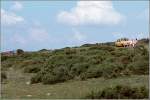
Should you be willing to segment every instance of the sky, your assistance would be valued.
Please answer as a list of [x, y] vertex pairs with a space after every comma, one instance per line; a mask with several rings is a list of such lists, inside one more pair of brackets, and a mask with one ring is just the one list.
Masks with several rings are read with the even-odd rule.
[[134, 39], [149, 38], [149, 1], [74, 1], [20, 1], [6, 1], [2, 0], [1, 3], [1, 51], [7, 51], [11, 50], [22, 49], [26, 51], [36, 51], [42, 49], [56, 49], [66, 47], [79, 46], [83, 44], [90, 43], [96, 43], [116, 41], [117, 39], [122, 37], [126, 37], [130, 39]]

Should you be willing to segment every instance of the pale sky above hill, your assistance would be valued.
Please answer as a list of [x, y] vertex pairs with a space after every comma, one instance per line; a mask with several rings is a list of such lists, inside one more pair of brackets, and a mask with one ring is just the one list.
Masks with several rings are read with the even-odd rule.
[[149, 37], [149, 2], [147, 1], [6, 1], [2, 0], [1, 3], [1, 51], [14, 50], [20, 48], [24, 50], [31, 51], [43, 49], [43, 48], [48, 49], [53, 49], [71, 46], [79, 46], [86, 43], [93, 43], [113, 41], [121, 37], [126, 37], [131, 39]]

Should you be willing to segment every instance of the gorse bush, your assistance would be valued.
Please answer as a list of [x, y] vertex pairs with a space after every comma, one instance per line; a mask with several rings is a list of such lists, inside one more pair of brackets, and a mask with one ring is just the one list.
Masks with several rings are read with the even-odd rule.
[[87, 47], [89, 48], [84, 49], [84, 52], [80, 52], [80, 49], [74, 48], [65, 48], [64, 50], [60, 50], [57, 54], [54, 52], [51, 57], [48, 58], [46, 64], [45, 64], [40, 72], [44, 73], [46, 74], [42, 74], [41, 81], [42, 83], [47, 84], [52, 84], [60, 82], [63, 82], [72, 79], [76, 79], [78, 76], [78, 79], [85, 80], [89, 78], [95, 78], [99, 77], [110, 78], [114, 78], [128, 75], [137, 74], [148, 74], [148, 60], [149, 58], [148, 53], [144, 53], [144, 52], [148, 52], [145, 47], [127, 48], [116, 48], [112, 46], [108, 46], [103, 44], [102, 45], [98, 44], [99, 45], [94, 45]]
[[149, 38], [144, 38], [146, 39], [142, 39], [138, 41], [140, 45], [141, 44], [148, 44], [149, 42]]
[[149, 93], [147, 88], [143, 86], [139, 87], [133, 87], [121, 85], [118, 85], [114, 87], [109, 88], [111, 87], [109, 87], [104, 89], [97, 92], [91, 91], [92, 92], [88, 94], [85, 98], [88, 99], [148, 99], [148, 95]]
[[[115, 47], [113, 42], [109, 42], [111, 43], [106, 43], [86, 44], [79, 47], [68, 47], [60, 49], [52, 50], [46, 50], [44, 49], [40, 51], [36, 52], [24, 52], [23, 54], [6, 57], [2, 55], [2, 70], [4, 71], [11, 67], [16, 68], [21, 68], [23, 69], [25, 73], [35, 73], [35, 77], [31, 78], [32, 83], [36, 83], [41, 82], [45, 84], [52, 84], [66, 81], [72, 79], [78, 79], [85, 80], [89, 78], [95, 78], [99, 77], [110, 78], [114, 78], [129, 75], [137, 75], [135, 74], [142, 75], [149, 74], [148, 69], [149, 71], [149, 52], [147, 46], [148, 46], [147, 42], [142, 42], [142, 44], [139, 43], [135, 48], [128, 47], [130, 48]], [[146, 40], [141, 40], [144, 41]]]
[[24, 53], [25, 52], [21, 49], [17, 49], [17, 54], [19, 55]]
[[142, 61], [144, 62], [138, 61], [134, 61], [136, 62], [131, 62], [133, 63], [129, 64], [128, 69], [129, 69], [133, 72], [131, 73], [138, 74], [149, 74], [149, 62], [147, 61]]
[[142, 45], [139, 45], [135, 47], [135, 52], [138, 53], [140, 52], [142, 55], [148, 55], [149, 53], [147, 49]]
[[81, 79], [95, 78], [100, 77], [101, 77], [103, 72], [102, 70], [103, 69], [98, 66], [96, 66], [94, 67], [87, 68], [89, 69], [85, 72], [81, 74]]
[[10, 57], [7, 56], [1, 56], [1, 61], [5, 61]]
[[76, 54], [76, 49], [66, 48], [65, 47], [64, 51], [66, 55], [72, 54]]
[[114, 51], [115, 49], [115, 47], [106, 45], [102, 45], [98, 46], [93, 46], [88, 49], [91, 50], [95, 49], [108, 51], [111, 52], [109, 51]]
[[63, 79], [62, 81], [61, 77], [60, 79], [58, 73], [57, 75], [53, 75], [49, 73], [49, 74], [44, 75], [42, 79], [42, 82], [45, 84], [52, 84], [64, 81]]
[[42, 74], [38, 72], [36, 75], [31, 78], [31, 84], [36, 83], [38, 83], [42, 81], [42, 77], [43, 75]]
[[77, 63], [79, 64], [74, 64], [72, 68], [71, 66], [71, 70], [70, 70], [72, 75], [74, 76], [78, 75], [77, 76], [84, 72], [88, 69], [89, 65], [88, 63]]
[[36, 73], [40, 71], [41, 66], [35, 65], [37, 66], [33, 65], [35, 66], [31, 65], [29, 65], [25, 67], [24, 70], [25, 73]]
[[2, 82], [7, 79], [7, 76], [5, 72], [1, 72], [1, 82]]

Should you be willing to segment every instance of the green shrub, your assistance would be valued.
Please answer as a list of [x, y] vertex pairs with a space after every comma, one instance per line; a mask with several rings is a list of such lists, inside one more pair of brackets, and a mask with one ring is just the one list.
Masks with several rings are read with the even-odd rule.
[[60, 82], [60, 80], [58, 76], [57, 75], [53, 75], [49, 73], [49, 74], [44, 75], [42, 79], [42, 83], [45, 84], [53, 84], [59, 82]]
[[128, 69], [130, 69], [131, 70], [133, 74], [149, 74], [149, 62], [147, 61], [134, 61], [136, 62], [132, 62], [132, 63], [128, 65]]
[[115, 50], [116, 49], [112, 46], [110, 46], [104, 45], [106, 46], [101, 46], [101, 49], [107, 51], [111, 52]]
[[130, 57], [130, 55], [124, 55], [126, 56], [122, 55], [124, 56], [120, 56], [118, 60], [119, 62], [125, 66], [126, 66], [130, 63], [132, 62], [133, 57]]
[[113, 42], [108, 42], [104, 44], [110, 46], [115, 46], [115, 43]]
[[21, 66], [22, 67], [24, 67], [30, 65], [35, 65], [38, 64], [36, 65], [43, 63], [41, 59], [35, 59], [37, 60], [33, 59], [31, 60], [26, 60], [22, 61]]
[[149, 42], [149, 38], [144, 38], [140, 40], [138, 40], [138, 44], [148, 44]]
[[85, 73], [81, 74], [81, 79], [95, 78], [100, 77], [102, 76], [102, 72], [104, 72], [101, 70], [103, 69], [98, 66], [92, 66], [89, 68], [88, 69]]
[[42, 76], [44, 76], [40, 73], [37, 73], [36, 75], [31, 78], [31, 84], [38, 83], [42, 81]]
[[148, 55], [149, 53], [147, 49], [144, 45], [137, 45], [135, 48], [135, 53], [138, 53], [136, 54], [140, 53], [142, 55]]
[[10, 57], [2, 55], [1, 57], [1, 61], [5, 61]]
[[87, 50], [85, 49], [80, 49], [80, 52], [85, 52]]
[[89, 65], [88, 63], [78, 63], [74, 65], [73, 65], [70, 71], [71, 73], [71, 75], [76, 76], [77, 76], [84, 72], [88, 69]]
[[1, 80], [2, 82], [7, 79], [7, 76], [5, 72], [1, 72]]
[[29, 65], [25, 67], [24, 68], [24, 72], [27, 73], [36, 73], [40, 71], [40, 66], [36, 65]]
[[105, 88], [104, 89], [97, 92], [91, 91], [92, 92], [85, 97], [85, 98], [90, 99], [148, 99], [148, 93], [149, 95], [148, 89], [145, 89], [147, 88], [143, 86], [141, 87], [133, 87], [121, 85], [116, 85], [118, 86]]
[[106, 64], [107, 62], [114, 63], [117, 59], [117, 58], [113, 56], [109, 56], [111, 57], [107, 57], [105, 60]]
[[64, 66], [62, 66], [54, 68], [52, 74], [53, 72], [53, 74], [58, 76], [60, 80], [69, 80], [70, 78], [69, 73], [69, 69], [68, 68]]
[[114, 51], [110, 52], [111, 54], [112, 55], [116, 57], [120, 57], [120, 56], [124, 55], [122, 51], [116, 50], [118, 51]]
[[25, 52], [21, 49], [17, 49], [17, 54], [19, 55], [24, 53]]
[[112, 46], [102, 45], [96, 45], [98, 46], [93, 46], [88, 49], [91, 50], [96, 49], [100, 50], [109, 51], [110, 52], [115, 50], [116, 49]]
[[129, 39], [125, 37], [123, 38], [117, 39], [117, 41], [128, 41]]
[[124, 70], [124, 66], [122, 64], [118, 63], [109, 63], [111, 64], [106, 64], [102, 65], [103, 67], [102, 68], [103, 72], [102, 76], [106, 78], [113, 78], [121, 76], [122, 70]]
[[63, 66], [58, 67], [48, 66], [49, 67], [44, 67], [44, 69], [43, 69], [38, 73], [37, 74], [37, 75], [33, 77], [31, 81], [33, 82], [31, 83], [42, 82], [44, 84], [52, 84], [65, 81], [70, 79], [71, 77], [68, 72], [68, 71], [67, 67], [63, 67]]
[[148, 69], [149, 71], [149, 55], [144, 55], [138, 54], [133, 57], [133, 62], [129, 64], [128, 65], [128, 69], [130, 69], [131, 70], [133, 74], [148, 74], [149, 73]]
[[105, 59], [106, 58], [102, 55], [92, 55], [94, 56], [90, 56], [89, 61], [91, 64], [96, 64], [97, 65], [102, 63]]
[[94, 49], [96, 50], [86, 50], [88, 51], [84, 54], [87, 56], [89, 56], [98, 55], [105, 56], [111, 54], [107, 51], [100, 50]]
[[42, 78], [42, 83], [45, 84], [53, 84], [63, 82], [70, 79], [70, 78], [67, 72], [64, 71], [67, 71], [62, 68], [59, 68], [61, 69], [57, 69], [56, 71], [53, 71], [53, 73], [49, 73], [45, 74]]
[[67, 49], [64, 49], [65, 54], [68, 55], [72, 54], [76, 54], [76, 49], [69, 48], [65, 48]]
[[40, 49], [42, 50], [38, 50], [41, 52], [50, 51], [46, 49]]
[[53, 56], [54, 54], [58, 55], [56, 54], [60, 54], [64, 53], [64, 50], [62, 49], [56, 49], [52, 52]]
[[80, 47], [89, 47], [94, 45], [92, 44], [85, 44]]

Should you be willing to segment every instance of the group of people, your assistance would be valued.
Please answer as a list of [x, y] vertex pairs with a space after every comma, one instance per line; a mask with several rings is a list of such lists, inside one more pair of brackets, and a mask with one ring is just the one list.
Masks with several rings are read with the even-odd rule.
[[130, 47], [135, 47], [136, 43], [137, 45], [138, 40], [136, 39], [134, 40], [133, 38], [132, 40], [124, 41], [124, 47], [127, 47], [132, 46]]

